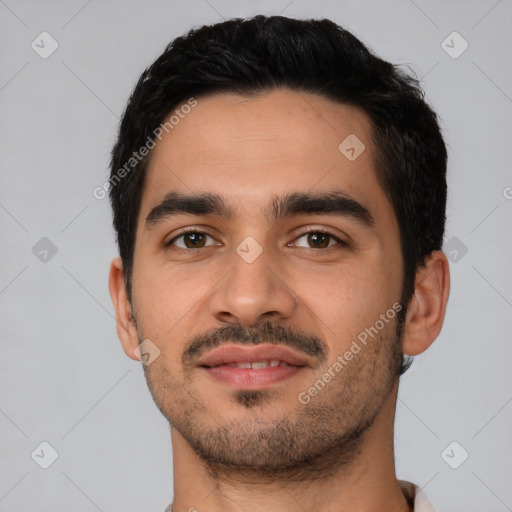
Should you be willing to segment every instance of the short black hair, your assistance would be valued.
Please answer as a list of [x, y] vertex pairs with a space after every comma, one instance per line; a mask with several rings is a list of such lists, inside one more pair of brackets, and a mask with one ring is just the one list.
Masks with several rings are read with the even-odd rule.
[[225, 92], [249, 96], [280, 88], [315, 94], [340, 103], [357, 107], [368, 116], [372, 124], [372, 139], [375, 147], [374, 162], [379, 182], [390, 201], [399, 224], [404, 276], [402, 291], [403, 315], [413, 293], [416, 272], [432, 251], [441, 249], [444, 235], [447, 187], [446, 182], [447, 153], [436, 114], [426, 102], [419, 81], [412, 72], [407, 73], [397, 66], [379, 58], [349, 31], [327, 19], [298, 20], [280, 16], [257, 16], [247, 19], [238, 18], [194, 29], [172, 41], [158, 59], [143, 72], [129, 100], [121, 121], [117, 140], [111, 155], [110, 197], [117, 240], [125, 271], [125, 283], [130, 297], [136, 229], [149, 154], [143, 158], [120, 180], [119, 172], [137, 150], [142, 147], [173, 109], [193, 98]]

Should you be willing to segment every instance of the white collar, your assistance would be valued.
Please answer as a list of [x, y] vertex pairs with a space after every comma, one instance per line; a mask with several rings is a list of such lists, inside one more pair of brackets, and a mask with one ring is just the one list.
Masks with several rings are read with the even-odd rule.
[[435, 511], [420, 487], [407, 481], [402, 480], [398, 480], [400, 486], [402, 490], [408, 501], [413, 502], [413, 508], [414, 512], [435, 512]]

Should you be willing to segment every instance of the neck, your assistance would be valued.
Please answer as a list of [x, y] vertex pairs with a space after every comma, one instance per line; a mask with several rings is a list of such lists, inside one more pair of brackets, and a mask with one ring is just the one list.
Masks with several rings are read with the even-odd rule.
[[377, 510], [392, 510], [398, 512], [410, 512], [410, 508], [401, 490], [395, 474], [393, 444], [393, 427], [397, 385], [395, 391], [390, 395], [372, 426], [365, 432], [351, 457], [340, 463], [338, 446], [325, 454], [316, 469], [306, 468], [302, 471], [272, 476], [245, 472], [237, 468], [215, 467], [214, 463], [206, 462], [199, 458], [187, 442], [175, 428], [171, 428], [174, 474], [174, 494], [173, 511], [178, 512], [236, 512], [243, 510], [254, 512], [265, 512], [269, 510], [323, 512], [367, 512]]

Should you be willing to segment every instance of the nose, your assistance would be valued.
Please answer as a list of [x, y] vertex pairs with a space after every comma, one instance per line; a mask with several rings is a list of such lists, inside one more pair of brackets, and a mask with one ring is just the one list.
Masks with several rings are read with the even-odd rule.
[[230, 257], [231, 270], [214, 289], [209, 305], [213, 316], [220, 321], [230, 323], [240, 323], [244, 325], [251, 326], [266, 320], [284, 320], [292, 317], [297, 306], [297, 300], [288, 283], [285, 282], [286, 276], [279, 264], [272, 256], [269, 250], [263, 249], [262, 253], [253, 262], [248, 262], [235, 251]]

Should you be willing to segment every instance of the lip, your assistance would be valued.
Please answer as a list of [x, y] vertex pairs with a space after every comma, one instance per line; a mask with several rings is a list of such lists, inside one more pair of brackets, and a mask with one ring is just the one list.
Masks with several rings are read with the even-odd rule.
[[[286, 347], [266, 344], [255, 346], [224, 345], [215, 349], [208, 354], [199, 362], [198, 366], [206, 371], [213, 379], [228, 385], [233, 388], [240, 390], [250, 390], [263, 389], [293, 376], [310, 366], [307, 360]], [[228, 365], [232, 364], [276, 360], [287, 364], [287, 366], [270, 366], [256, 369], [250, 368], [239, 368]]]
[[[286, 347], [266, 344], [255, 346], [224, 345], [213, 350], [198, 362], [198, 366], [209, 368], [236, 363], [256, 362], [277, 359], [294, 367], [300, 367], [309, 366], [307, 360]], [[267, 368], [263, 368], [255, 371], [265, 371]], [[279, 369], [284, 367], [275, 367]]]
[[263, 389], [291, 377], [304, 370], [304, 366], [279, 366], [256, 369], [248, 368], [238, 368], [225, 365], [211, 367], [203, 367], [204, 370], [214, 379], [228, 385], [233, 388], [240, 390], [252, 390]]

